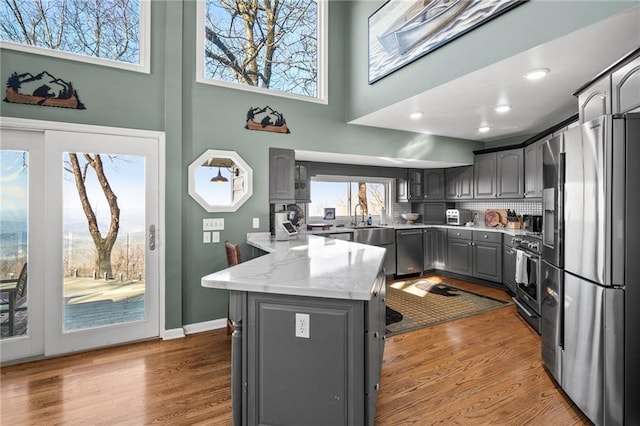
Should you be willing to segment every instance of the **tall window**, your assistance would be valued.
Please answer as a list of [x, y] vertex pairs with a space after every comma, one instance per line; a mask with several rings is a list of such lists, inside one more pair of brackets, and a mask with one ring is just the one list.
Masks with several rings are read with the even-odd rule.
[[312, 202], [308, 207], [308, 216], [313, 217], [323, 217], [325, 208], [336, 208], [336, 218], [348, 218], [353, 216], [356, 205], [359, 204], [363, 207], [357, 209], [358, 218], [362, 214], [381, 215], [382, 207], [386, 209], [387, 215], [391, 214], [390, 209], [391, 205], [390, 200], [391, 195], [392, 179], [318, 176], [311, 179], [311, 194]]
[[145, 72], [149, 72], [149, 63], [148, 58], [150, 34], [149, 22], [150, 12], [150, 0], [13, 0], [0, 2], [0, 31], [1, 47], [92, 63]]
[[197, 81], [326, 103], [326, 64], [327, 22], [326, 18], [327, 0], [200, 0], [198, 6]]

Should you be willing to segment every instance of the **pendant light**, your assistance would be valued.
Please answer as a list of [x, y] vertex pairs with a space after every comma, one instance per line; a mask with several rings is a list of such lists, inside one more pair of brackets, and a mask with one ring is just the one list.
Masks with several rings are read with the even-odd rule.
[[211, 181], [211, 182], [220, 183], [228, 182], [228, 179], [221, 175], [221, 171], [219, 166], [218, 176], [212, 178]]

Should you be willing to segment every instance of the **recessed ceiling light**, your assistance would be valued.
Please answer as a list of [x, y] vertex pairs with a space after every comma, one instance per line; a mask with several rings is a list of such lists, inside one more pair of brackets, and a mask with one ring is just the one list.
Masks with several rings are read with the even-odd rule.
[[550, 71], [550, 69], [546, 68], [539, 68], [541, 69], [536, 69], [528, 72], [525, 76], [528, 80], [537, 80], [542, 78], [546, 76]]
[[490, 129], [490, 127], [488, 126], [482, 126], [478, 128], [478, 131], [481, 133], [485, 133], [489, 131]]
[[498, 105], [495, 109], [496, 112], [501, 113], [505, 113], [511, 110], [512, 108], [512, 106], [511, 105], [503, 104], [502, 105]]
[[423, 118], [423, 112], [415, 111], [417, 112], [412, 112], [409, 116], [411, 119], [416, 120], [421, 118], [422, 116]]

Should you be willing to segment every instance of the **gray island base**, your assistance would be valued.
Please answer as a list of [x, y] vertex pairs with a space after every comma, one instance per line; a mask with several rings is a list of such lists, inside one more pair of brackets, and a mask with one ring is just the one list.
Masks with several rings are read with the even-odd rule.
[[289, 241], [275, 241], [266, 233], [248, 234], [247, 244], [265, 251], [269, 254], [201, 278], [203, 287], [229, 290], [229, 317], [233, 323], [232, 346], [232, 399], [233, 425], [374, 425], [384, 346], [385, 318], [385, 297], [384, 248], [309, 235], [301, 235]]

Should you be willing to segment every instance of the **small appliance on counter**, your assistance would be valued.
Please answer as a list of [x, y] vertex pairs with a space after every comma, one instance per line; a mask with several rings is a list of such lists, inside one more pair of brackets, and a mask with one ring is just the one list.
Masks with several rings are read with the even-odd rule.
[[465, 223], [473, 221], [473, 211], [469, 210], [455, 209], [446, 209], [446, 225], [464, 225]]
[[277, 241], [285, 241], [298, 234], [297, 228], [289, 221], [289, 212], [276, 212], [275, 215], [275, 237]]

